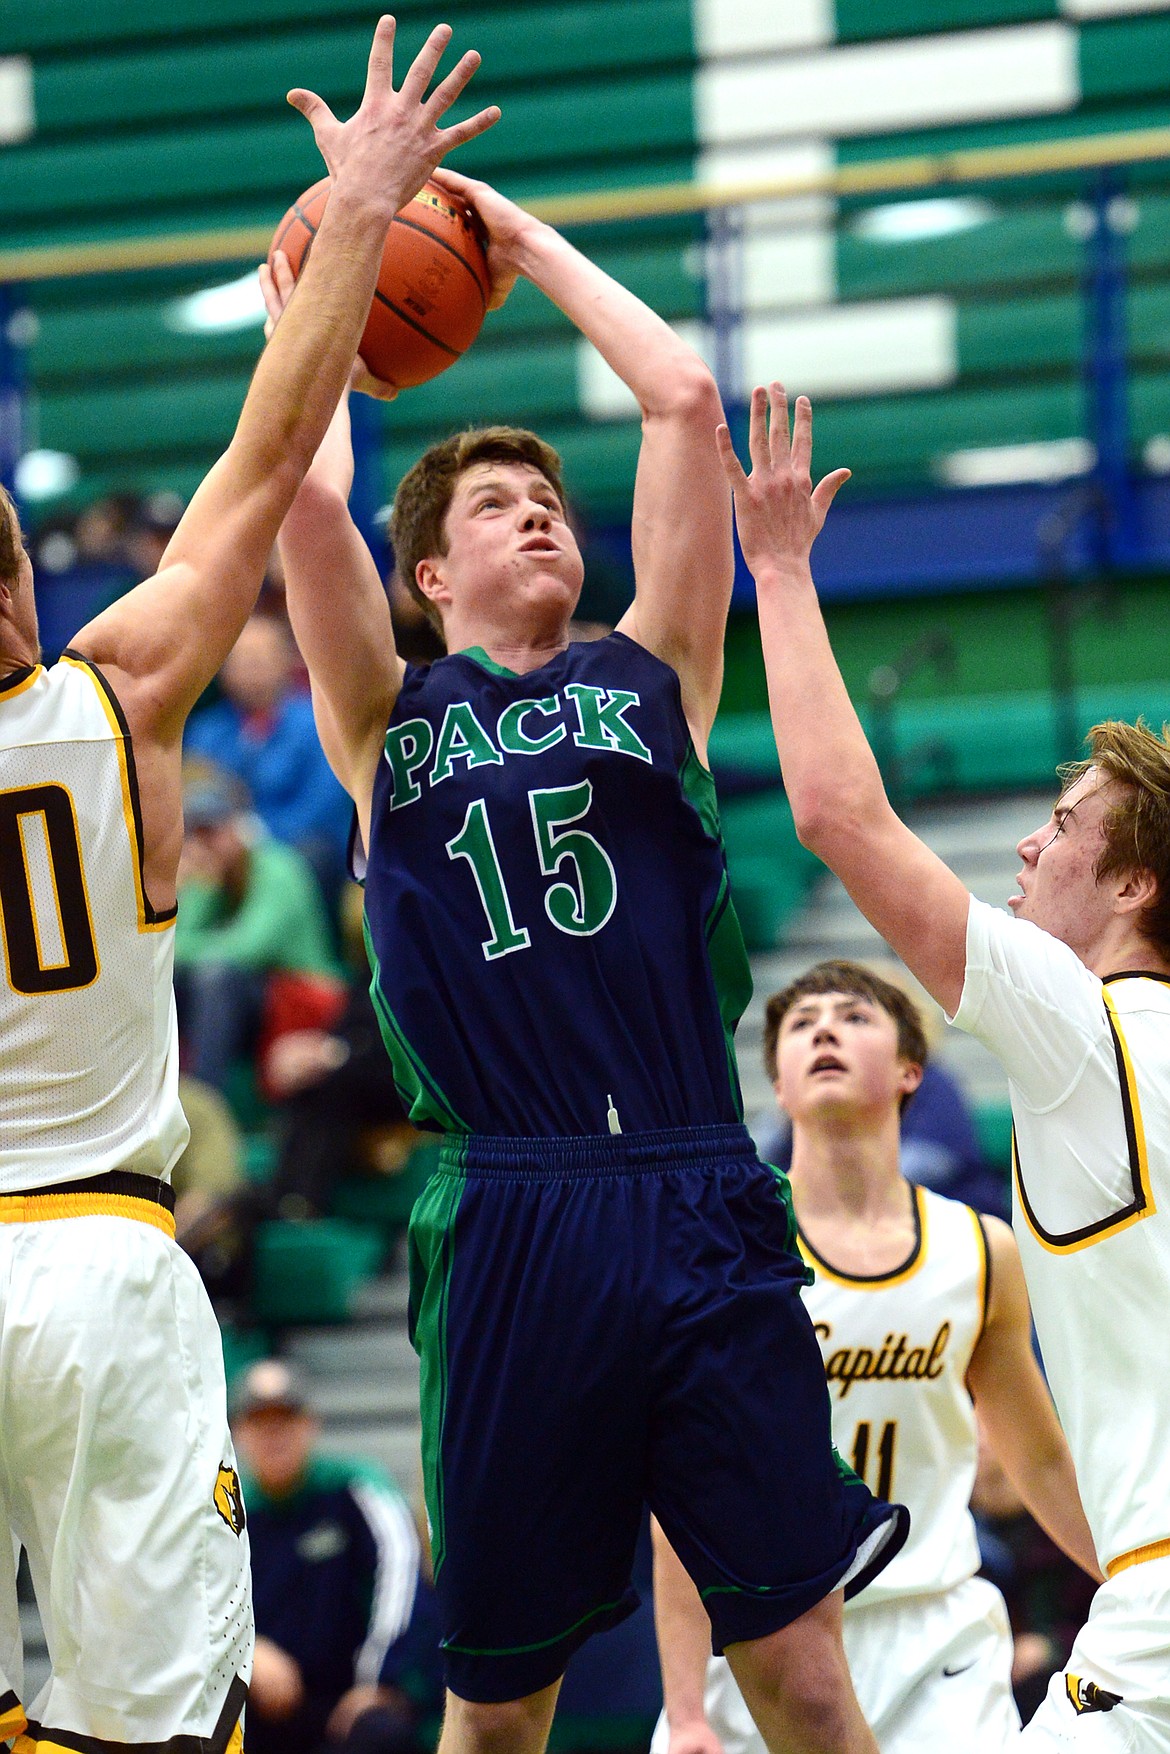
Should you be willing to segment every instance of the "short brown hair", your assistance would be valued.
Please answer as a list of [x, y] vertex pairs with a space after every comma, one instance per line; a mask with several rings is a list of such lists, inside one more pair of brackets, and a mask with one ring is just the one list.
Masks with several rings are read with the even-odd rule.
[[6, 490], [0, 484], [0, 579], [13, 584], [18, 576], [21, 548], [21, 534], [18, 515], [14, 502]]
[[1090, 753], [1085, 761], [1063, 765], [1059, 770], [1066, 791], [1093, 766], [1122, 794], [1106, 812], [1101, 823], [1104, 845], [1095, 865], [1097, 880], [1139, 871], [1147, 871], [1156, 879], [1156, 897], [1141, 913], [1137, 928], [1162, 955], [1170, 958], [1170, 726], [1164, 725], [1160, 737], [1140, 717], [1135, 724], [1113, 720], [1096, 724], [1087, 735]]
[[396, 493], [390, 520], [390, 532], [397, 570], [405, 585], [433, 621], [442, 626], [437, 610], [417, 587], [416, 572], [421, 560], [448, 552], [445, 520], [459, 477], [477, 462], [528, 463], [546, 477], [564, 506], [565, 499], [560, 455], [549, 445], [527, 429], [498, 425], [462, 431], [431, 446], [403, 477]]
[[778, 1040], [784, 1017], [799, 1001], [808, 996], [840, 993], [868, 999], [891, 1015], [897, 1027], [897, 1050], [899, 1059], [924, 1067], [928, 1058], [928, 1046], [921, 1015], [916, 1005], [900, 987], [861, 964], [846, 960], [825, 960], [815, 965], [766, 1002], [764, 1038], [764, 1065], [770, 1080], [775, 1080]]

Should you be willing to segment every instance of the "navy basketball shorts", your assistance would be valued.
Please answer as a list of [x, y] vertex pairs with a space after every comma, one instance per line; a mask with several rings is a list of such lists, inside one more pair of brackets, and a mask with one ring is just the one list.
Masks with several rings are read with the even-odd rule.
[[450, 1138], [413, 1214], [410, 1231], [412, 1336], [421, 1359], [424, 1479], [448, 1684], [459, 1698], [484, 1702], [517, 1699], [553, 1683], [581, 1642], [629, 1615], [637, 1601], [628, 1579], [643, 1503], [648, 1502], [697, 1585], [712, 1620], [714, 1649], [779, 1630], [843, 1584], [851, 1594], [880, 1570], [905, 1539], [907, 1513], [876, 1500], [832, 1448], [828, 1394], [819, 1347], [800, 1295], [806, 1271], [795, 1253], [786, 1182], [758, 1159], [743, 1127], [723, 1125], [631, 1135], [560, 1139]]

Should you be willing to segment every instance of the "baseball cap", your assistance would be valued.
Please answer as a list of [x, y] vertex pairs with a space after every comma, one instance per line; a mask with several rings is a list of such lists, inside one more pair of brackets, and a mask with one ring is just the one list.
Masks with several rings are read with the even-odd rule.
[[188, 830], [215, 827], [248, 808], [247, 794], [241, 784], [232, 775], [208, 766], [197, 770], [184, 782], [183, 799], [184, 826]]
[[312, 1410], [311, 1399], [306, 1379], [300, 1371], [282, 1359], [272, 1358], [257, 1361], [247, 1368], [234, 1384], [231, 1397], [232, 1417], [242, 1417], [255, 1412], [271, 1409], [280, 1409], [292, 1412], [307, 1412]]

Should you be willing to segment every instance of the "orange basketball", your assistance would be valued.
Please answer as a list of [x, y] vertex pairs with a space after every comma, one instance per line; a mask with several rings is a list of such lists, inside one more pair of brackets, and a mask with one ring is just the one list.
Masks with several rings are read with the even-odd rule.
[[[475, 213], [462, 201], [431, 181], [391, 220], [375, 294], [359, 351], [368, 369], [380, 379], [401, 389], [424, 383], [454, 363], [477, 337], [484, 319], [490, 287], [482, 227]], [[294, 274], [298, 275], [311, 249], [328, 197], [331, 181], [326, 177], [306, 191], [284, 216], [273, 237], [268, 261], [278, 248], [287, 255]]]

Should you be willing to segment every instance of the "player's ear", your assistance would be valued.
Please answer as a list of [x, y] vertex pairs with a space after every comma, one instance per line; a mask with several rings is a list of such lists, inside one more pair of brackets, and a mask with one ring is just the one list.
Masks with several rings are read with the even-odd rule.
[[1141, 911], [1153, 905], [1158, 896], [1158, 881], [1153, 872], [1143, 867], [1126, 874], [1117, 891], [1117, 911], [1123, 913]]
[[782, 1084], [782, 1080], [778, 1072], [776, 1076], [773, 1080], [772, 1086], [778, 1106], [787, 1114], [788, 1110], [783, 1091]]
[[450, 601], [449, 593], [442, 578], [440, 566], [435, 558], [429, 557], [418, 562], [415, 576], [418, 589], [428, 601], [436, 604]]
[[923, 1078], [924, 1070], [923, 1066], [913, 1061], [903, 1060], [900, 1064], [900, 1093], [904, 1098], [912, 1095], [920, 1086]]

